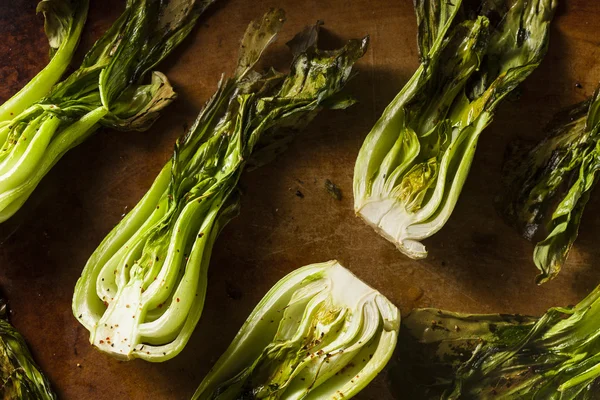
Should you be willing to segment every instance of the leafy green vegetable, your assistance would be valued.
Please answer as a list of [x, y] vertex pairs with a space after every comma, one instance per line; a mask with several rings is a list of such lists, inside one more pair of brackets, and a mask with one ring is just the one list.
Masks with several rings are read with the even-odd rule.
[[267, 293], [248, 318], [229, 347], [202, 382], [192, 398], [201, 400], [232, 399], [345, 399], [353, 397], [373, 379], [385, 366], [394, 352], [400, 323], [400, 314], [397, 308], [377, 291], [369, 287], [336, 261], [302, 267], [284, 277]]
[[247, 161], [256, 167], [273, 158], [298, 131], [306, 126], [323, 107], [338, 108], [349, 104], [346, 99], [339, 101], [335, 97], [352, 75], [352, 66], [366, 51], [368, 40], [352, 40], [336, 51], [320, 51], [316, 45], [319, 24], [304, 31], [289, 43], [295, 54], [291, 70], [288, 76], [271, 69], [262, 74], [252, 70], [266, 47], [274, 40], [284, 21], [284, 11], [272, 10], [259, 21], [251, 23], [243, 39], [238, 66], [234, 77], [222, 81], [188, 133], [177, 142], [172, 159], [164, 167], [147, 193], [130, 213], [115, 227], [89, 259], [76, 287], [73, 302], [73, 313], [90, 332], [90, 342], [102, 350], [120, 358], [140, 358], [150, 361], [164, 361], [177, 355], [185, 346], [199, 319], [203, 308], [207, 282], [207, 271], [213, 244], [221, 228], [237, 213], [239, 206], [237, 183]]
[[54, 400], [56, 397], [52, 390], [48, 381], [34, 361], [32, 356], [23, 338], [10, 323], [5, 320], [6, 316], [6, 305], [3, 299], [0, 298], [0, 398], [8, 400], [10, 399], [29, 400]]
[[513, 152], [505, 164], [505, 189], [497, 201], [500, 209], [510, 224], [516, 227], [523, 236], [529, 240], [540, 238], [535, 247], [533, 260], [541, 273], [537, 278], [538, 284], [551, 280], [559, 273], [577, 236], [580, 222], [585, 206], [598, 179], [597, 173], [600, 168], [600, 94], [597, 90], [592, 98], [558, 115], [548, 129], [550, 133], [544, 140], [528, 151]]
[[48, 65], [41, 71], [22, 89], [0, 107], [0, 127], [4, 121], [8, 121], [48, 94], [53, 86], [62, 76], [68, 66], [77, 47], [87, 15], [89, 0], [43, 0], [38, 3], [37, 12], [43, 13], [45, 20], [45, 31], [49, 41], [51, 59]]
[[113, 25], [95, 44], [85, 57], [81, 66], [67, 78], [53, 87], [48, 95], [8, 120], [0, 123], [0, 222], [5, 221], [17, 211], [52, 167], [67, 151], [81, 143], [101, 126], [124, 130], [145, 130], [159, 117], [159, 112], [176, 97], [166, 77], [155, 71], [149, 84], [142, 83], [150, 70], [187, 36], [200, 15], [214, 0], [172, 0], [168, 1], [146, 0], [128, 0], [125, 10]]
[[438, 383], [445, 399], [471, 398], [484, 399], [543, 399], [562, 400], [599, 398], [600, 390], [600, 286], [575, 307], [552, 308], [539, 318], [503, 315], [467, 315], [431, 309], [414, 310], [403, 322], [404, 328], [424, 346], [431, 347], [431, 357], [423, 360], [430, 372], [445, 364], [453, 372], [445, 376], [438, 376]]
[[421, 58], [420, 68], [386, 109], [365, 140], [356, 162], [354, 178], [355, 211], [384, 237], [396, 244], [400, 251], [413, 258], [425, 258], [428, 252], [420, 241], [439, 231], [450, 217], [466, 179], [481, 132], [492, 120], [495, 111], [500, 102], [539, 65], [546, 51], [550, 24], [556, 5], [556, 0], [514, 0], [446, 1], [416, 0], [415, 4], [419, 29], [418, 39]]

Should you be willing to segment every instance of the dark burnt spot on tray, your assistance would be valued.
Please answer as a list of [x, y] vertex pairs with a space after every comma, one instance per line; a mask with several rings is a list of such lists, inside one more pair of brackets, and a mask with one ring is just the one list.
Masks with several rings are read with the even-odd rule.
[[471, 236], [473, 243], [477, 246], [495, 246], [498, 241], [498, 235], [495, 233], [473, 232]]
[[227, 296], [231, 298], [233, 300], [240, 300], [243, 296], [242, 290], [236, 285], [235, 284], [231, 282], [227, 282], [226, 285], [226, 292]]

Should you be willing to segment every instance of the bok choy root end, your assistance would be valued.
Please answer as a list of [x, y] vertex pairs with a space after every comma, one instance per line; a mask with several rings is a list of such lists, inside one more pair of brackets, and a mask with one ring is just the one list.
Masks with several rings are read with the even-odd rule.
[[450, 217], [468, 174], [480, 134], [492, 120], [495, 111], [501, 100], [529, 75], [542, 61], [548, 44], [549, 28], [556, 5], [556, 0], [523, 0], [443, 1], [415, 0], [418, 25], [418, 40], [421, 62], [419, 69], [385, 110], [365, 140], [356, 162], [354, 174], [355, 212], [384, 237], [394, 243], [401, 252], [415, 259], [427, 257], [427, 251], [421, 242], [441, 229]]
[[311, 265], [296, 270], [279, 281], [265, 296], [247, 319], [229, 347], [207, 375], [193, 396], [193, 400], [257, 399], [349, 399], [367, 385], [386, 365], [393, 353], [397, 340], [400, 322], [400, 311], [380, 293], [366, 285], [336, 261]]
[[181, 351], [189, 339], [202, 313], [207, 283], [207, 271], [213, 244], [221, 228], [237, 213], [239, 206], [238, 180], [246, 164], [257, 166], [267, 162], [284, 149], [288, 142], [324, 108], [343, 108], [353, 103], [346, 98], [336, 96], [353, 74], [353, 65], [366, 51], [368, 39], [351, 40], [342, 48], [331, 51], [321, 51], [316, 44], [320, 23], [308, 28], [289, 43], [293, 56], [291, 71], [285, 75], [270, 68], [261, 74], [253, 69], [264, 51], [277, 35], [285, 20], [283, 10], [272, 10], [261, 19], [250, 24], [242, 41], [238, 65], [234, 77], [223, 80], [187, 134], [177, 142], [173, 157], [161, 171], [149, 191], [104, 240], [88, 261], [76, 286], [73, 302], [73, 314], [90, 332], [90, 342], [103, 351], [124, 359], [138, 358], [158, 362], [172, 358]]

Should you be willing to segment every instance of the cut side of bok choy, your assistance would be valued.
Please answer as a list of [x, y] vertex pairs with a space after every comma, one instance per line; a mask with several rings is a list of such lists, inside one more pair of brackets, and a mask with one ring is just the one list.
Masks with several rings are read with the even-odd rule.
[[362, 390], [385, 366], [393, 354], [396, 345], [400, 323], [400, 311], [379, 292], [365, 284], [336, 261], [302, 267], [281, 279], [265, 296], [247, 319], [229, 347], [205, 378], [193, 396], [193, 400], [258, 399], [349, 399]]
[[24, 339], [7, 320], [7, 306], [4, 300], [0, 296], [0, 398], [8, 400], [10, 399], [29, 400], [55, 400], [56, 396], [52, 390], [49, 382], [35, 362], [30, 352]]
[[480, 134], [491, 123], [495, 110], [504, 98], [538, 66], [546, 52], [550, 26], [557, 0], [509, 0], [455, 1], [415, 0], [418, 28], [418, 42], [421, 59], [420, 67], [383, 113], [363, 143], [356, 162], [354, 174], [355, 212], [367, 223], [409, 257], [419, 259], [427, 256], [426, 248], [421, 242], [441, 229], [450, 217], [468, 174]]
[[559, 114], [549, 126], [547, 137], [534, 147], [512, 151], [505, 163], [504, 179], [506, 186], [497, 200], [498, 207], [508, 223], [515, 227], [525, 238], [536, 242], [533, 259], [540, 272], [536, 280], [539, 285], [553, 279], [560, 271], [577, 236], [584, 209], [597, 182], [600, 168], [600, 88], [590, 99]]
[[336, 96], [353, 74], [353, 65], [366, 51], [369, 39], [351, 40], [342, 48], [331, 51], [321, 51], [317, 46], [319, 24], [308, 28], [289, 43], [294, 56], [290, 72], [285, 75], [272, 69], [260, 74], [253, 69], [264, 51], [277, 35], [285, 19], [283, 10], [271, 10], [263, 18], [250, 24], [242, 41], [238, 65], [234, 77], [221, 81], [215, 94], [208, 102], [189, 131], [177, 142], [173, 157], [164, 167], [145, 196], [109, 234], [89, 259], [76, 286], [73, 301], [73, 314], [90, 332], [90, 342], [101, 350], [122, 359], [140, 358], [156, 362], [165, 361], [175, 356], [184, 348], [200, 318], [204, 304], [207, 282], [207, 271], [214, 242], [223, 226], [237, 214], [239, 206], [238, 180], [247, 162], [256, 166], [268, 161], [281, 151], [295, 134], [302, 129], [324, 108], [345, 108], [353, 103], [346, 97]]
[[[598, 287], [575, 307], [552, 308], [539, 318], [503, 314], [487, 315], [470, 315], [431, 309], [414, 310], [403, 322], [403, 330], [419, 341], [420, 345], [416, 345], [409, 351], [420, 352], [413, 357], [421, 365], [413, 367], [419, 369], [421, 375], [430, 377], [433, 382], [428, 389], [432, 395], [437, 388], [437, 399], [454, 399], [554, 399], [558, 400], [595, 399], [600, 398], [600, 287]], [[405, 362], [410, 357], [402, 357]]]
[[[80, 67], [73, 73], [56, 85], [40, 99], [30, 104], [24, 102], [32, 96], [25, 96], [7, 109], [9, 117], [0, 122], [0, 222], [7, 220], [19, 210], [43, 178], [65, 153], [85, 140], [101, 126], [122, 130], [145, 130], [157, 119], [161, 110], [173, 101], [175, 94], [166, 77], [161, 72], [153, 72], [151, 82], [145, 83], [151, 70], [177, 46], [192, 29], [201, 13], [215, 0], [172, 0], [168, 1], [146, 0], [128, 0], [123, 13], [87, 53]], [[22, 89], [28, 92], [35, 89], [33, 85]], [[60, 45], [53, 58], [59, 57]], [[46, 4], [42, 9], [55, 9]], [[57, 3], [49, 0], [40, 4]]]
[[0, 126], [3, 126], [3, 122], [12, 120], [14, 116], [18, 115], [34, 103], [46, 96], [62, 76], [69, 64], [78, 45], [82, 30], [87, 17], [89, 0], [41, 0], [37, 6], [37, 12], [43, 14], [45, 21], [44, 28], [49, 41], [50, 49], [50, 60], [46, 67], [39, 72], [30, 82], [8, 100], [0, 106]]

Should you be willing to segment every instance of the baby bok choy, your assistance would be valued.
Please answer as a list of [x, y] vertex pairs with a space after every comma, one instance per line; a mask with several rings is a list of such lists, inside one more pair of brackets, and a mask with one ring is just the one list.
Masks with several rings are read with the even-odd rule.
[[26, 344], [24, 339], [6, 319], [7, 315], [7, 308], [6, 304], [2, 298], [0, 298], [0, 398], [8, 400], [10, 399], [29, 400], [54, 400], [56, 397], [52, 390], [48, 381], [35, 362]]
[[89, 4], [89, 0], [41, 0], [37, 6], [37, 12], [43, 14], [45, 19], [45, 32], [50, 44], [50, 60], [46, 67], [39, 72], [33, 79], [16, 94], [0, 106], [0, 127], [30, 106], [48, 94], [52, 88], [59, 80], [67, 68], [78, 45], [82, 30], [86, 20]]
[[213, 245], [220, 230], [237, 212], [239, 205], [237, 184], [246, 163], [261, 164], [277, 152], [324, 107], [342, 108], [352, 103], [348, 99], [335, 97], [352, 75], [352, 66], [366, 51], [367, 39], [350, 41], [337, 51], [322, 51], [316, 46], [319, 24], [307, 29], [290, 42], [294, 57], [290, 72], [286, 75], [271, 69], [261, 74], [252, 69], [268, 45], [274, 40], [284, 21], [283, 10], [271, 10], [259, 21], [250, 24], [242, 41], [238, 65], [234, 77], [221, 81], [214, 96], [208, 102], [189, 131], [177, 142], [173, 157], [164, 167], [145, 196], [109, 234], [89, 259], [76, 286], [73, 301], [73, 313], [90, 332], [90, 342], [101, 350], [123, 359], [140, 358], [150, 361], [160, 362], [176, 356], [186, 344], [199, 319], [203, 308], [207, 283], [207, 270]]
[[205, 378], [193, 396], [193, 400], [258, 399], [349, 399], [365, 387], [385, 366], [394, 352], [400, 324], [400, 311], [381, 294], [361, 281], [336, 261], [324, 263], [306, 266], [291, 273], [279, 281], [265, 296], [247, 319], [229, 347]]
[[597, 182], [600, 167], [600, 93], [598, 89], [592, 98], [558, 115], [548, 128], [549, 135], [537, 145], [527, 151], [513, 151], [505, 165], [505, 177], [506, 186], [502, 195], [498, 197], [498, 206], [508, 222], [515, 227], [526, 239], [537, 241], [533, 257], [536, 266], [541, 272], [537, 279], [538, 284], [551, 280], [559, 273], [577, 236], [582, 215], [591, 193]]
[[420, 341], [422, 347], [428, 347], [429, 358], [421, 357], [422, 373], [434, 376], [441, 366], [446, 365], [449, 373], [438, 376], [437, 383], [444, 399], [554, 399], [558, 400], [597, 399], [600, 395], [600, 287], [597, 288], [575, 307], [552, 308], [539, 318], [525, 317], [517, 315], [469, 315], [430, 309], [414, 310], [403, 322], [404, 328]]
[[468, 174], [480, 134], [491, 122], [496, 109], [503, 99], [538, 66], [546, 52], [550, 22], [556, 6], [556, 0], [509, 0], [449, 1], [415, 0], [418, 25], [418, 42], [422, 65], [386, 109], [365, 140], [356, 162], [354, 176], [355, 212], [384, 237], [394, 243], [401, 252], [415, 259], [427, 257], [427, 251], [421, 241], [439, 231], [450, 217]]
[[[0, 223], [9, 218], [21, 207], [37, 186], [41, 180], [65, 153], [85, 140], [101, 126], [124, 130], [145, 130], [159, 117], [159, 112], [173, 100], [175, 95], [166, 77], [158, 72], [154, 72], [150, 83], [144, 83], [151, 69], [172, 51], [188, 35], [201, 13], [215, 0], [127, 0], [125, 10], [112, 26], [94, 45], [86, 55], [80, 67], [68, 77], [53, 87], [43, 98], [0, 123]], [[52, 59], [57, 58], [59, 50]]]

